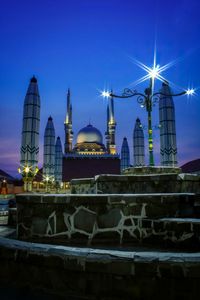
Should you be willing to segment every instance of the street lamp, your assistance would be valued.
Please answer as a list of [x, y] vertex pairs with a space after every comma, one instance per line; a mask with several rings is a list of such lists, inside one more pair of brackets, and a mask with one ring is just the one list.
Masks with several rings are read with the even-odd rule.
[[25, 165], [26, 166], [22, 166], [18, 168], [18, 171], [20, 175], [21, 173], [24, 183], [24, 191], [26, 191], [31, 192], [32, 190], [32, 185], [33, 179], [37, 173], [39, 169], [37, 168], [39, 167], [36, 167]]
[[[153, 145], [153, 141], [152, 120], [152, 110], [153, 104], [154, 104], [158, 101], [160, 96], [170, 96], [174, 97], [184, 95], [192, 95], [196, 92], [195, 91], [194, 89], [189, 89], [179, 93], [175, 94], [174, 93], [166, 94], [162, 92], [153, 92], [154, 79], [161, 77], [159, 74], [161, 69], [159, 66], [154, 66], [152, 69], [148, 68], [148, 77], [150, 81], [149, 87], [144, 90], [144, 93], [136, 92], [138, 91], [127, 88], [126, 87], [121, 95], [117, 95], [113, 93], [108, 91], [104, 91], [101, 93], [102, 97], [107, 98], [111, 97], [116, 98], [126, 98], [137, 97], [137, 102], [142, 106], [140, 107], [145, 107], [148, 115], [148, 138], [149, 158], [149, 164], [150, 166], [154, 166]], [[167, 83], [164, 79], [163, 81], [167, 84]]]
[[54, 177], [54, 176], [47, 175], [43, 175], [43, 181], [45, 185], [46, 192], [50, 192], [51, 190], [54, 186], [54, 180], [55, 182]]

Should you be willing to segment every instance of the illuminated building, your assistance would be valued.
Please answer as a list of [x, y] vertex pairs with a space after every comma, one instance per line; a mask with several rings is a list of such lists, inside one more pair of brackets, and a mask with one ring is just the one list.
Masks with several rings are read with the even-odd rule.
[[[177, 150], [176, 137], [175, 116], [175, 111], [174, 104], [172, 96], [162, 96], [161, 94], [159, 102], [159, 111], [160, 133], [160, 153], [161, 165], [166, 166], [176, 166], [177, 164]], [[171, 93], [170, 87], [169, 87], [168, 83], [163, 83], [162, 86], [161, 93], [170, 95]]]
[[116, 124], [114, 116], [114, 106], [113, 97], [109, 97], [108, 99], [107, 112], [107, 130], [106, 134], [107, 146], [107, 150], [109, 154], [116, 154], [115, 134]]
[[64, 123], [65, 133], [65, 153], [68, 153], [72, 151], [73, 131], [72, 133], [72, 107], [71, 100], [70, 91], [68, 88], [67, 99], [67, 109], [66, 118]]
[[121, 172], [125, 169], [129, 167], [130, 167], [130, 154], [129, 149], [128, 142], [126, 137], [124, 137], [121, 149], [121, 162], [120, 169], [121, 167]]
[[48, 121], [45, 129], [44, 138], [44, 151], [43, 156], [44, 154], [43, 163], [43, 177], [44, 181], [46, 181], [53, 182], [55, 179], [55, 131], [52, 117], [50, 116], [48, 119]]
[[18, 170], [22, 175], [24, 182], [24, 191], [32, 191], [32, 182], [33, 178], [37, 172], [39, 149], [39, 136], [40, 114], [40, 98], [38, 89], [37, 80], [35, 77], [32, 77], [26, 94], [24, 102], [23, 117], [22, 136], [20, 154], [20, 167]]
[[120, 160], [119, 156], [116, 152], [115, 135], [115, 131], [116, 123], [114, 117], [114, 109], [113, 98], [109, 101], [107, 109], [107, 118], [106, 147], [103, 142], [103, 137], [101, 133], [97, 128], [90, 124], [80, 130], [77, 135], [76, 140], [74, 148], [72, 144], [73, 140], [72, 121], [72, 108], [70, 96], [70, 92], [68, 90], [67, 99], [67, 111], [65, 123], [65, 152], [63, 160], [63, 182], [67, 182], [74, 178], [83, 178], [92, 177], [99, 174], [120, 174]]
[[63, 161], [63, 157], [62, 146], [61, 142], [60, 137], [57, 137], [55, 148], [55, 180], [56, 184], [58, 184], [60, 186], [62, 182], [62, 177]]
[[[114, 116], [114, 108], [113, 99], [109, 99], [108, 108], [106, 140], [107, 143], [105, 147], [103, 137], [100, 131], [91, 124], [89, 124], [78, 132], [76, 139], [73, 146], [72, 115], [72, 108], [70, 90], [68, 90], [67, 97], [67, 110], [64, 125], [65, 134], [64, 155], [62, 152], [62, 147], [60, 138], [58, 138], [55, 144], [55, 131], [52, 117], [49, 117], [45, 130], [44, 137], [43, 167], [35, 178], [34, 181], [34, 188], [39, 189], [44, 186], [47, 192], [48, 191], [57, 186], [61, 186], [62, 182], [67, 183], [74, 178], [84, 178], [93, 177], [99, 174], [120, 174], [120, 159], [118, 153], [117, 155], [115, 140], [115, 132], [116, 124]], [[24, 171], [25, 177], [28, 178], [30, 173], [31, 167], [37, 165], [36, 153], [38, 155], [39, 150], [38, 146], [39, 124], [36, 125], [32, 128], [28, 128], [29, 132], [29, 137], [32, 136], [35, 143], [35, 148], [32, 148], [31, 154], [35, 152], [34, 161], [31, 156], [30, 162], [23, 159], [22, 162], [25, 166]], [[28, 110], [29, 114], [31, 109], [35, 110], [31, 115], [33, 122], [30, 124], [34, 124], [35, 120], [32, 116], [36, 116], [38, 122], [39, 103], [38, 105], [39, 97], [38, 90], [36, 90], [37, 82], [36, 78], [32, 78], [28, 92], [29, 100], [37, 101], [36, 105], [31, 103], [32, 107]], [[38, 131], [35, 133], [35, 127]], [[37, 138], [36, 140], [35, 134], [37, 134]]]
[[146, 165], [145, 164], [145, 160], [144, 143], [144, 135], [142, 126], [139, 118], [137, 118], [135, 124], [133, 135], [133, 147], [134, 165], [135, 167], [142, 166]]

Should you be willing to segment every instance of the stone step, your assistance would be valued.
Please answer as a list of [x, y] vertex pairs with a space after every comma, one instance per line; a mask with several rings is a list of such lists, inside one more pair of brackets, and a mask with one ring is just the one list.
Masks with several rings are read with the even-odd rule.
[[93, 178], [83, 179], [75, 179], [71, 181], [71, 193], [76, 194], [92, 194], [90, 193], [99, 194], [104, 194], [109, 193], [113, 194], [136, 193], [180, 193], [187, 192], [200, 193], [200, 176], [193, 174], [179, 174], [169, 173], [167, 174], [162, 174], [128, 175], [98, 175]]
[[[103, 248], [87, 248], [69, 247], [46, 244], [31, 243], [13, 240], [5, 238], [0, 238], [0, 263], [1, 267], [0, 278], [1, 285], [8, 287], [8, 291], [16, 291], [16, 287], [22, 289], [10, 297], [3, 298], [1, 293], [1, 299], [90, 299], [125, 300], [132, 299], [136, 300], [147, 299], [156, 299], [169, 300], [180, 299], [195, 300], [199, 299], [200, 273], [200, 253], [189, 253], [168, 251], [162, 252], [149, 249], [149, 251], [137, 250], [126, 251]], [[42, 287], [50, 296], [36, 297], [34, 291], [41, 291]]]
[[[200, 218], [162, 218], [160, 219], [143, 219], [140, 225], [143, 231], [142, 240], [145, 245], [151, 244], [151, 246], [160, 245], [160, 243], [168, 247], [172, 245], [179, 247], [183, 247], [187, 249], [193, 249], [200, 250]], [[163, 238], [164, 235], [164, 240]]]

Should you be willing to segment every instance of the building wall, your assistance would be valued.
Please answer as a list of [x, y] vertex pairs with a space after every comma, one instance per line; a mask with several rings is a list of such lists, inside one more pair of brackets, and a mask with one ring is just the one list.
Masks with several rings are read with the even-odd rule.
[[71, 180], [71, 179], [80, 178], [90, 178], [100, 174], [120, 174], [120, 159], [116, 157], [114, 158], [102, 157], [96, 158], [98, 157], [79, 157], [81, 158], [75, 157], [77, 158], [69, 157], [65, 157], [63, 160], [63, 182], [67, 182]]

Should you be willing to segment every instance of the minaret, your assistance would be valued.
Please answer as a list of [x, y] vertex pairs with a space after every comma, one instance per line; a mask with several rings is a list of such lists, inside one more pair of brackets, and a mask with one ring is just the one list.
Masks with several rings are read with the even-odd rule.
[[105, 133], [106, 143], [106, 148], [109, 154], [110, 139], [109, 132], [109, 124], [108, 126], [109, 122], [109, 105], [107, 105], [107, 129]]
[[134, 165], [135, 167], [139, 166], [143, 166], [145, 165], [145, 161], [144, 144], [144, 135], [141, 123], [139, 118], [137, 118], [135, 124], [133, 135], [133, 147]]
[[[114, 116], [114, 106], [113, 97], [111, 97], [110, 99], [109, 97], [109, 102], [107, 108], [107, 130], [106, 134], [107, 146], [107, 150], [109, 154], [116, 154], [115, 134], [116, 124]], [[111, 92], [112, 94], [112, 91]]]
[[55, 179], [56, 183], [58, 183], [60, 187], [62, 181], [62, 177], [63, 163], [63, 157], [62, 146], [61, 141], [59, 136], [58, 136], [56, 141], [55, 150]]
[[44, 138], [44, 151], [43, 170], [43, 179], [48, 182], [48, 181], [53, 182], [55, 178], [55, 131], [52, 118], [51, 115], [48, 119], [48, 121], [45, 129]]
[[[177, 164], [177, 150], [176, 137], [175, 116], [175, 111], [174, 104], [172, 96], [163, 96], [161, 95], [159, 103], [159, 107], [160, 135], [160, 151], [161, 165], [164, 166], [176, 166]], [[162, 84], [162, 86], [161, 93], [166, 94], [171, 94], [171, 91], [169, 86], [166, 82]]]
[[121, 162], [120, 164], [121, 172], [125, 169], [129, 167], [130, 165], [130, 154], [129, 149], [128, 142], [126, 137], [124, 137], [121, 149]]
[[65, 153], [69, 153], [72, 152], [72, 143], [73, 139], [72, 122], [72, 106], [70, 100], [70, 91], [68, 88], [67, 99], [67, 109], [66, 118], [64, 123], [65, 129]]
[[24, 102], [23, 117], [23, 121], [22, 136], [20, 154], [20, 165], [19, 172], [22, 174], [24, 182], [24, 191], [32, 191], [32, 182], [33, 178], [37, 172], [38, 168], [39, 142], [39, 137], [40, 115], [40, 99], [37, 82], [37, 79], [33, 76], [30, 81], [30, 82], [25, 98]]

